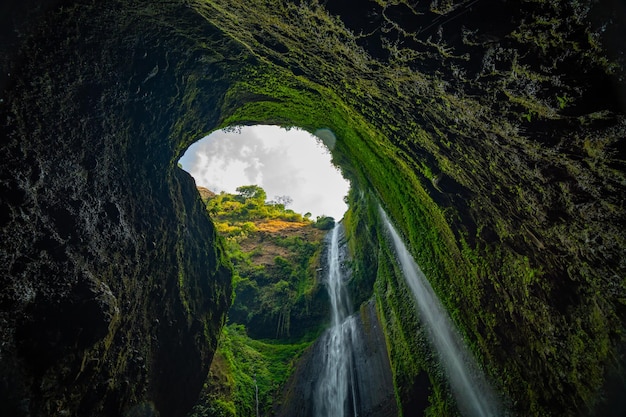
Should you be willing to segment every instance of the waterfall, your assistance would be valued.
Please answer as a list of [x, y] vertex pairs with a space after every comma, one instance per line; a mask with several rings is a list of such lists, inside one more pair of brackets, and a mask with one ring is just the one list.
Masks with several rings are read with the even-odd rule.
[[380, 208], [381, 216], [390, 236], [405, 279], [415, 298], [423, 323], [427, 329], [433, 346], [438, 354], [457, 402], [458, 408], [464, 416], [477, 417], [500, 416], [502, 412], [494, 394], [485, 377], [479, 369], [473, 357], [465, 346], [461, 337], [425, 276], [409, 252], [384, 211]]
[[258, 386], [256, 377], [256, 373], [254, 376], [255, 394], [256, 413], [256, 417], [259, 417], [259, 405], [258, 390]]
[[350, 278], [349, 271], [346, 267], [347, 247], [343, 244], [344, 234], [342, 225], [337, 225], [333, 231], [327, 234], [323, 263], [323, 280], [329, 296], [330, 326], [313, 344], [297, 364], [293, 378], [284, 389], [283, 399], [276, 409], [276, 417], [355, 417], [359, 416], [386, 417], [399, 415], [390, 362], [383, 327], [376, 312], [376, 302], [374, 298], [361, 304], [358, 314], [349, 315], [353, 312], [346, 285]]
[[316, 417], [345, 417], [351, 414], [356, 417], [357, 409], [357, 397], [353, 362], [354, 360], [352, 346], [357, 336], [355, 318], [349, 315], [351, 308], [341, 268], [341, 255], [339, 246], [340, 226], [336, 225], [332, 232], [327, 258], [328, 270], [328, 275], [326, 283], [331, 305], [331, 327], [324, 336], [324, 350], [322, 371], [315, 390], [314, 407]]

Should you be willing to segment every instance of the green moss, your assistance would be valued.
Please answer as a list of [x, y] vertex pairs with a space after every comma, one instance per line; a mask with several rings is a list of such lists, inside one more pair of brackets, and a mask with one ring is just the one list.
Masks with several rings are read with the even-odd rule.
[[246, 335], [245, 327], [241, 325], [228, 325], [223, 330], [215, 361], [211, 369], [205, 392], [200, 401], [189, 416], [216, 417], [229, 416], [252, 417], [256, 416], [257, 397], [260, 413], [267, 415], [271, 413], [281, 389], [291, 374], [295, 363], [310, 343], [286, 344], [252, 339]]
[[[566, 349], [568, 360], [553, 361], [550, 356], [562, 349], [561, 342], [579, 326], [570, 327], [571, 315], [582, 318], [591, 306], [586, 289], [579, 285], [567, 290], [573, 307], [558, 307], [556, 300], [568, 300], [561, 283], [582, 274], [564, 273], [558, 247], [572, 254], [566, 262], [580, 264], [573, 254], [587, 249], [571, 238], [581, 233], [584, 222], [599, 233], [623, 241], [623, 235], [591, 220], [591, 211], [580, 218], [569, 186], [549, 178], [563, 168], [568, 172], [566, 183], [573, 181], [590, 190], [601, 183], [582, 185], [593, 176], [602, 177], [609, 171], [596, 166], [591, 173], [549, 146], [553, 143], [567, 144], [568, 152], [601, 155], [604, 141], [593, 141], [544, 127], [540, 123], [565, 120], [562, 112], [581, 102], [577, 87], [559, 81], [572, 51], [599, 71], [610, 71], [599, 54], [593, 59], [575, 36], [578, 20], [556, 18], [566, 12], [553, 4], [534, 9], [510, 37], [522, 47], [530, 46], [538, 55], [556, 57], [550, 70], [539, 67], [516, 49], [486, 48], [484, 66], [494, 63], [495, 72], [478, 74], [477, 83], [465, 77], [443, 79], [408, 68], [412, 51], [395, 49], [399, 61], [382, 68], [358, 47], [344, 49], [353, 39], [339, 24], [317, 7], [295, 9], [285, 3], [270, 11], [260, 4], [249, 5], [233, 1], [221, 4], [221, 9], [238, 18], [236, 26], [220, 19], [220, 12], [210, 18], [261, 56], [283, 68], [261, 65], [247, 71], [226, 104], [237, 111], [224, 124], [270, 121], [281, 124], [302, 126], [311, 131], [321, 127], [331, 128], [338, 138], [332, 157], [353, 184], [351, 208], [360, 193], [372, 191], [397, 225], [417, 260], [481, 363], [507, 396], [516, 399], [519, 408], [536, 415], [559, 409], [586, 409], [591, 395], [584, 383], [555, 382], [570, 374], [568, 361], [588, 365], [583, 372], [593, 380], [608, 359], [603, 348], [596, 352], [589, 344], [608, 345], [607, 329], [620, 321], [607, 307], [600, 316], [604, 320], [579, 341], [594, 352], [583, 359], [582, 349]], [[364, 299], [375, 277], [381, 295], [379, 305], [386, 323], [399, 398], [407, 400], [406, 388], [420, 371], [407, 364], [425, 362], [411, 351], [413, 329], [406, 328], [410, 312], [397, 309], [402, 305], [380, 266], [380, 257], [390, 254], [376, 250], [372, 216], [350, 211], [345, 219], [351, 252], [368, 254], [355, 257], [353, 289], [357, 300]], [[290, 50], [283, 53], [259, 43], [245, 29], [247, 8], [255, 8], [255, 23]], [[298, 19], [277, 22], [276, 15], [308, 16], [318, 24], [316, 30], [329, 35], [320, 43]], [[568, 221], [578, 218], [579, 232], [547, 218], [559, 210], [560, 198], [569, 208]], [[431, 409], [434, 414], [449, 410], [449, 392], [435, 387]], [[457, 56], [448, 45], [432, 45], [442, 59], [436, 64], [444, 67]], [[597, 288], [602, 272], [584, 277], [586, 287]], [[293, 77], [288, 67], [300, 70], [318, 83], [311, 83], [304, 77]], [[557, 398], [571, 398], [554, 405], [551, 385], [561, 387]], [[464, 93], [462, 85], [482, 90], [480, 98]], [[534, 127], [539, 132], [527, 136], [519, 123]], [[559, 167], [551, 174], [536, 168], [546, 164]], [[510, 345], [518, 346], [513, 355], [504, 348]], [[595, 132], [609, 142], [612, 134]], [[237, 95], [248, 103], [239, 107]], [[549, 335], [542, 335], [541, 329], [553, 329]], [[611, 200], [610, 192], [601, 198]], [[365, 236], [355, 237], [358, 229]]]
[[[480, 362], [520, 415], [581, 414], [592, 408], [604, 375], [624, 337], [624, 189], [623, 140], [626, 130], [623, 109], [609, 81], [624, 76], [623, 63], [612, 61], [597, 25], [590, 23], [593, 14], [583, 2], [525, 1], [490, 12], [503, 18], [487, 28], [479, 1], [471, 9], [445, 2], [420, 12], [407, 2], [369, 2], [387, 29], [365, 33], [344, 24], [341, 9], [332, 16], [321, 2], [195, 0], [184, 5], [175, 2], [76, 6], [42, 24], [38, 42], [25, 43], [23, 78], [5, 99], [12, 107], [5, 120], [15, 121], [16, 138], [34, 137], [47, 145], [68, 132], [81, 150], [61, 154], [59, 161], [72, 154], [78, 167], [82, 162], [85, 138], [104, 138], [93, 153], [107, 155], [96, 166], [115, 166], [119, 158], [129, 159], [120, 172], [107, 168], [102, 185], [84, 169], [67, 171], [77, 184], [110, 188], [111, 201], [125, 201], [125, 213], [134, 213], [137, 228], [161, 214], [147, 207], [171, 207], [170, 224], [154, 225], [147, 237], [138, 232], [134, 243], [105, 261], [93, 275], [109, 277], [110, 285], [129, 285], [127, 300], [148, 300], [172, 293], [183, 316], [174, 318], [191, 324], [200, 319], [207, 344], [222, 320], [219, 311], [201, 307], [205, 304], [225, 306], [232, 299], [227, 282], [229, 255], [239, 269], [236, 285], [257, 295], [262, 291], [256, 281], [269, 283], [262, 299], [269, 306], [286, 299], [288, 309], [270, 309], [283, 329], [295, 307], [307, 310], [314, 299], [313, 254], [304, 261], [277, 262], [275, 282], [266, 269], [250, 264], [263, 251], [236, 251], [237, 240], [256, 233], [250, 222], [218, 221], [230, 235], [226, 241], [209, 234], [218, 243], [200, 255], [187, 250], [185, 228], [199, 218], [184, 204], [175, 174], [177, 156], [200, 135], [217, 128], [257, 123], [331, 129], [338, 139], [331, 150], [334, 162], [352, 182], [351, 204], [361, 204], [345, 217], [349, 244], [354, 254], [352, 291], [361, 302], [374, 286], [387, 335], [399, 402], [408, 404], [412, 384], [424, 370], [432, 384], [430, 413], [452, 413], [453, 405], [422, 341], [414, 310], [374, 225], [377, 201], [384, 207]], [[8, 172], [35, 190], [41, 175], [21, 169], [27, 153], [43, 155], [54, 149], [41, 148], [22, 153], [20, 139], [15, 139]], [[140, 265], [110, 266], [145, 251], [164, 265], [173, 282], [167, 288]], [[76, 108], [83, 84], [108, 84], [95, 111]], [[399, 6], [418, 23], [425, 12], [446, 23], [414, 31], [391, 12]], [[203, 258], [217, 283], [196, 282], [198, 260]], [[261, 215], [265, 206], [242, 204], [236, 209]], [[120, 354], [120, 368], [126, 367], [125, 347], [112, 347], [111, 357]], [[116, 34], [104, 48], [94, 42], [104, 32]], [[134, 276], [149, 277], [145, 286], [132, 284]], [[99, 201], [98, 190], [76, 194]], [[231, 412], [235, 400], [225, 400], [221, 411]], [[128, 195], [145, 195], [141, 208]], [[286, 240], [283, 244], [308, 250], [304, 244]], [[238, 408], [250, 393], [242, 388]], [[39, 75], [41, 62], [53, 69]], [[53, 191], [65, 196], [67, 183]], [[205, 288], [212, 300], [200, 297]], [[150, 341], [150, 329], [140, 331]]]

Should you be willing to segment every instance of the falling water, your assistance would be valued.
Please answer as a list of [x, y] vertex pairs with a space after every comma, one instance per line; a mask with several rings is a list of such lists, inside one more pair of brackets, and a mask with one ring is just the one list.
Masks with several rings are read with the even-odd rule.
[[255, 394], [256, 413], [256, 417], [259, 417], [259, 405], [258, 386], [256, 377], [256, 373], [254, 376]]
[[341, 256], [339, 248], [339, 232], [340, 226], [336, 225], [332, 232], [330, 245], [328, 253], [328, 277], [326, 283], [331, 305], [331, 327], [325, 335], [323, 369], [316, 387], [315, 404], [315, 417], [341, 417], [348, 416], [351, 411], [356, 417], [356, 397], [353, 368], [352, 345], [356, 337], [356, 322], [354, 318], [349, 316], [350, 304], [341, 268]]
[[503, 414], [494, 394], [484, 376], [470, 353], [464, 345], [461, 337], [433, 290], [425, 276], [409, 252], [385, 213], [381, 208], [381, 215], [390, 235], [402, 270], [407, 283], [416, 299], [416, 303], [423, 321], [428, 330], [433, 345], [438, 354], [447, 376], [458, 406], [464, 416], [476, 417], [499, 416]]

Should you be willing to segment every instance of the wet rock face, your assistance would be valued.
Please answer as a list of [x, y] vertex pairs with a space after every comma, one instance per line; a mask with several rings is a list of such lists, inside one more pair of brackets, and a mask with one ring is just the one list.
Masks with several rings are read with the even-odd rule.
[[[176, 167], [175, 154], [182, 138], [174, 135], [174, 122], [181, 122], [179, 111], [193, 111], [193, 106], [179, 110], [186, 86], [176, 72], [176, 64], [192, 66], [183, 40], [144, 9], [142, 18], [113, 4], [99, 7], [78, 5], [63, 9], [53, 9], [33, 20], [32, 36], [14, 40], [17, 52], [12, 62], [3, 61], [0, 148], [0, 289], [0, 414], [18, 416], [69, 415], [180, 415], [193, 405], [207, 372], [231, 296], [229, 270], [191, 178]], [[186, 18], [186, 8], [159, 15]], [[209, 129], [215, 118], [208, 114], [201, 129]], [[209, 101], [224, 92], [216, 83]], [[200, 100], [210, 114], [211, 102]], [[218, 77], [220, 70], [206, 67]]]
[[375, 302], [371, 300], [363, 306], [357, 324], [358, 339], [363, 342], [354, 347], [354, 354], [356, 373], [356, 383], [359, 394], [360, 409], [356, 415], [370, 417], [389, 417], [398, 415], [397, 405], [393, 387], [392, 373], [382, 326], [377, 316]]
[[[353, 410], [355, 415], [370, 417], [389, 417], [399, 415], [395, 396], [391, 369], [384, 334], [376, 312], [375, 302], [371, 300], [362, 305], [361, 312], [357, 313], [354, 340], [351, 345], [352, 355], [352, 365], [350, 371], [354, 376], [354, 387], [349, 387], [356, 397], [357, 410]], [[325, 352], [324, 345], [328, 342], [324, 334], [311, 346], [299, 361], [294, 373], [283, 392], [282, 400], [276, 410], [278, 416], [292, 417], [309, 416], [315, 415], [315, 403], [316, 389], [325, 359], [323, 356]]]

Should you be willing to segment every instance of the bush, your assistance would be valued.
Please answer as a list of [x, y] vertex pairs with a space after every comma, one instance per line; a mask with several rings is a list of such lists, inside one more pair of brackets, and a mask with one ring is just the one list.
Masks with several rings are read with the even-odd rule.
[[208, 417], [236, 417], [236, 412], [235, 405], [231, 402], [223, 401], [225, 400], [217, 399], [213, 400], [209, 406], [208, 411]]
[[333, 217], [325, 216], [320, 216], [322, 217], [318, 217], [316, 222], [315, 222], [313, 226], [321, 230], [329, 230], [333, 229], [335, 225], [335, 221]]

